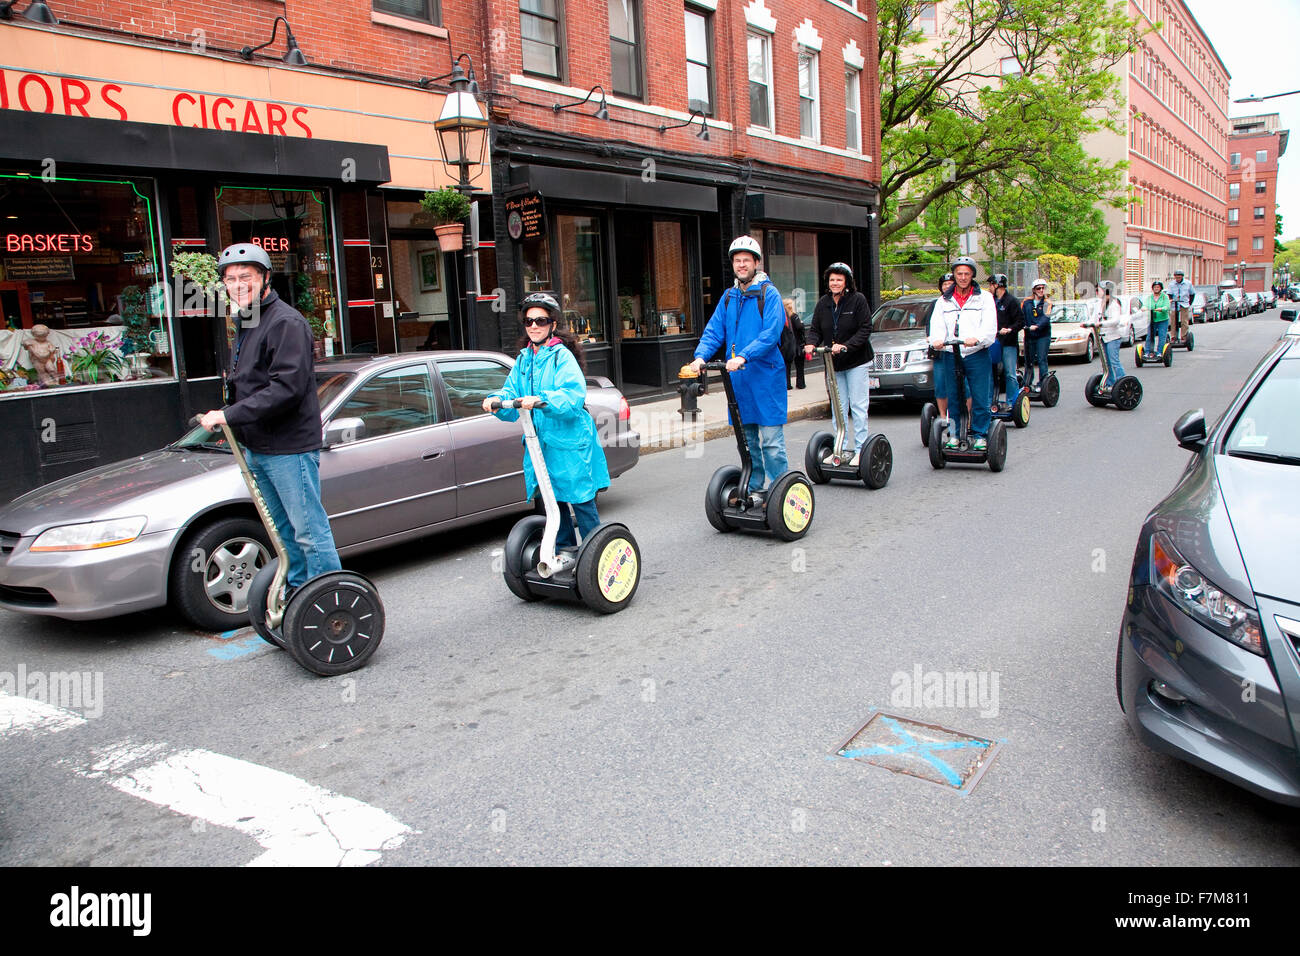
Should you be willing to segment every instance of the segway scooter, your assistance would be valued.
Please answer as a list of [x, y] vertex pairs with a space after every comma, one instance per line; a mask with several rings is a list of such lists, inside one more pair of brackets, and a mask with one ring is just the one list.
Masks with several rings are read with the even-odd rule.
[[[1023, 381], [1017, 372], [1017, 389], [1016, 398], [1005, 409], [1002, 402], [994, 402], [995, 407], [990, 413], [995, 420], [1012, 422], [1016, 428], [1023, 428], [1028, 425], [1030, 417], [1030, 390], [1023, 385]], [[1005, 368], [999, 360], [991, 372], [992, 390], [993, 398], [1005, 394], [1006, 380]], [[997, 353], [990, 352], [991, 357], [995, 356], [1000, 360], [1001, 344], [994, 342], [998, 347]]]
[[[1047, 376], [1039, 381], [1036, 385], [1028, 386], [1028, 393], [1030, 401], [1037, 401], [1049, 408], [1057, 405], [1060, 397], [1060, 387], [1055, 370], [1049, 369]], [[1028, 355], [1024, 353], [1028, 350], [1022, 349], [1017, 361], [1017, 369], [1018, 381], [1022, 388], [1028, 379]]]
[[[618, 613], [630, 604], [640, 582], [641, 558], [638, 544], [629, 529], [619, 522], [600, 523], [582, 542], [576, 552], [555, 549], [560, 519], [559, 506], [531, 417], [531, 411], [514, 400], [492, 402], [493, 408], [509, 407], [519, 410], [525, 441], [546, 515], [530, 515], [517, 522], [508, 536], [504, 551], [503, 577], [511, 592], [526, 602], [550, 598], [582, 603], [602, 614]], [[543, 401], [533, 407], [548, 407]]]
[[[1194, 334], [1191, 327], [1192, 322], [1189, 320], [1186, 336], [1181, 338], [1178, 334], [1179, 330], [1179, 324], [1175, 309], [1170, 321], [1174, 327], [1169, 334], [1167, 345], [1173, 348], [1185, 349], [1189, 352], [1194, 351]], [[1171, 360], [1166, 361], [1166, 365], [1170, 364]]]
[[1101, 340], [1099, 325], [1090, 323], [1091, 334], [1095, 335], [1103, 366], [1103, 373], [1091, 376], [1085, 386], [1085, 399], [1095, 407], [1103, 407], [1112, 403], [1116, 408], [1127, 411], [1134, 409], [1141, 403], [1143, 391], [1141, 382], [1136, 376], [1126, 375], [1118, 380], [1113, 387], [1106, 388], [1101, 384], [1110, 376], [1111, 368], [1104, 344]]
[[1174, 346], [1172, 339], [1167, 338], [1165, 345], [1159, 356], [1147, 356], [1145, 349], [1145, 339], [1138, 342], [1135, 346], [1134, 355], [1136, 364], [1139, 368], [1145, 365], [1158, 365], [1162, 364], [1166, 367], [1172, 366], [1173, 356], [1172, 350]]
[[[1006, 427], [1002, 420], [992, 419], [986, 442], [986, 450], [976, 451], [969, 436], [969, 415], [966, 409], [967, 384], [961, 351], [962, 339], [950, 337], [943, 344], [953, 347], [955, 380], [957, 395], [955, 400], [949, 400], [950, 417], [934, 419], [928, 443], [930, 462], [934, 469], [942, 469], [949, 463], [974, 464], [988, 464], [990, 471], [999, 472], [1004, 469], [1007, 450]], [[960, 446], [956, 449], [945, 449], [944, 443], [949, 431], [954, 429]], [[956, 421], [952, 419], [951, 414], [956, 414]]]
[[853, 464], [852, 442], [846, 447], [847, 426], [841, 406], [837, 383], [830, 357], [831, 350], [823, 345], [814, 349], [815, 353], [824, 355], [826, 385], [835, 425], [835, 434], [824, 431], [815, 433], [809, 441], [805, 451], [805, 472], [814, 483], [823, 484], [833, 479], [861, 482], [873, 490], [883, 488], [892, 474], [892, 446], [883, 434], [869, 435], [861, 450], [857, 466]]
[[785, 542], [802, 538], [809, 531], [815, 508], [813, 489], [808, 477], [798, 471], [789, 471], [777, 478], [765, 494], [747, 492], [752, 471], [752, 457], [742, 426], [740, 412], [729, 372], [723, 362], [708, 362], [704, 367], [720, 372], [727, 398], [731, 421], [741, 461], [741, 468], [731, 465], [720, 468], [713, 475], [706, 490], [705, 511], [710, 525], [720, 532], [739, 530], [771, 533]]
[[[362, 668], [378, 648], [384, 635], [385, 613], [377, 588], [365, 577], [352, 571], [331, 571], [312, 578], [285, 598], [289, 558], [265, 500], [230, 426], [223, 423], [222, 430], [277, 556], [255, 575], [248, 589], [248, 606], [251, 626], [265, 641], [287, 650], [298, 664], [317, 675], [334, 676]], [[200, 419], [196, 415], [190, 423], [198, 426]]]

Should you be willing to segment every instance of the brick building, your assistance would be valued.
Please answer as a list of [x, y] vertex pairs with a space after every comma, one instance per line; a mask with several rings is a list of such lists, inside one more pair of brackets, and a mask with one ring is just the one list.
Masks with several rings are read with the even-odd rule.
[[1273, 285], [1274, 248], [1278, 163], [1287, 148], [1289, 130], [1280, 129], [1279, 114], [1233, 117], [1228, 149], [1228, 205], [1226, 232], [1226, 256], [1222, 279], [1231, 279], [1248, 291], [1261, 291]]

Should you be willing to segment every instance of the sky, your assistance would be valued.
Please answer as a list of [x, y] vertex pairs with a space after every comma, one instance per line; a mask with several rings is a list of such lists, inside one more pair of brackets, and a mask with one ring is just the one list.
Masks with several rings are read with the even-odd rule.
[[[1300, 38], [1300, 2], [1296, 0], [1184, 0], [1230, 74], [1230, 99], [1300, 90], [1300, 71], [1295, 54], [1296, 45]], [[1284, 218], [1282, 240], [1300, 237], [1300, 93], [1259, 103], [1230, 103], [1229, 116], [1247, 116], [1275, 112], [1280, 114], [1281, 128], [1291, 130], [1286, 153], [1281, 157], [1277, 192], [1279, 212]]]

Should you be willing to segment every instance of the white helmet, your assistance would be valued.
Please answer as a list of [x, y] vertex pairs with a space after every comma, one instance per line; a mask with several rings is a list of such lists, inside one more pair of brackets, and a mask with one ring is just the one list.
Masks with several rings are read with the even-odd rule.
[[1035, 280], [1031, 287], [1031, 291], [1041, 286], [1046, 288], [1047, 282], [1044, 278], [1040, 278]]
[[746, 252], [751, 254], [757, 260], [762, 260], [761, 248], [758, 242], [751, 236], [745, 234], [734, 239], [729, 249], [729, 256], [733, 256], [739, 252]]

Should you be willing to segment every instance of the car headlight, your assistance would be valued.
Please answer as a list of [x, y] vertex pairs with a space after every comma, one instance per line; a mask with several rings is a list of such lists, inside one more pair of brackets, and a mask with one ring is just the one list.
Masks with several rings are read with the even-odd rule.
[[92, 550], [126, 544], [138, 538], [147, 523], [146, 516], [136, 516], [60, 526], [51, 528], [40, 534], [29, 550], [35, 552], [58, 552]]
[[1076, 331], [1061, 336], [1060, 341], [1080, 341], [1088, 337], [1089, 333], [1085, 331]]
[[1261, 621], [1256, 609], [1228, 595], [1203, 576], [1180, 555], [1164, 532], [1156, 532], [1151, 539], [1150, 568], [1151, 579], [1158, 591], [1200, 624], [1238, 645], [1260, 656], [1264, 655]]
[[919, 363], [926, 359], [926, 349], [906, 351], [905, 358], [905, 364]]

